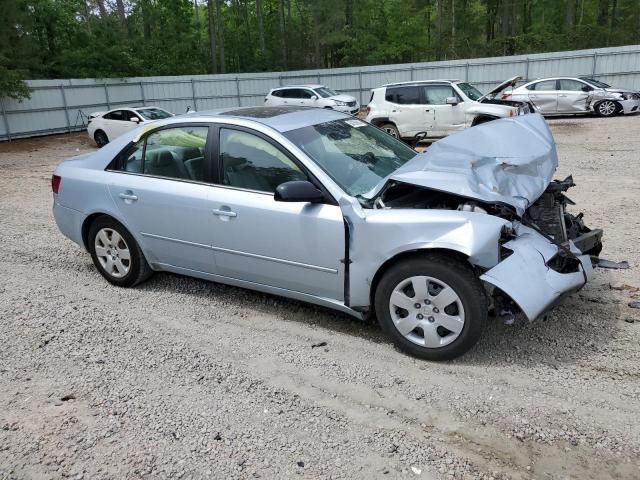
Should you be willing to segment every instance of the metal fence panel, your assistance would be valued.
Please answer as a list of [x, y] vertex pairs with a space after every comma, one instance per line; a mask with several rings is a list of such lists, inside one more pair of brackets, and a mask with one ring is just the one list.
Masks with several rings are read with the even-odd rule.
[[320, 83], [358, 98], [363, 105], [368, 102], [370, 89], [389, 83], [431, 79], [458, 79], [471, 81], [484, 91], [511, 76], [519, 75], [526, 79], [563, 75], [572, 76], [591, 75], [617, 87], [640, 89], [640, 44], [610, 48], [464, 60], [281, 72], [155, 77], [137, 77], [125, 79], [89, 79], [33, 80], [27, 82], [33, 92], [31, 98], [20, 102], [6, 98], [0, 99], [0, 140], [86, 128], [86, 116], [90, 113], [123, 106], [156, 105], [176, 113], [184, 113], [188, 106], [200, 111], [238, 106], [261, 105], [265, 94], [272, 88], [288, 84]]

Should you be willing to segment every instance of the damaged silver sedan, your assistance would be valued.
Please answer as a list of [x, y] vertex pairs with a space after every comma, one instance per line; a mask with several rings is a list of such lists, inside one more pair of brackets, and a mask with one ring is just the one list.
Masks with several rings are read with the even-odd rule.
[[601, 250], [601, 230], [588, 230], [580, 215], [568, 214], [566, 192], [573, 180], [552, 181], [558, 163], [554, 141], [544, 119], [539, 114], [500, 120], [463, 131], [438, 142], [422, 155], [365, 122], [334, 111], [302, 108], [261, 107], [177, 117], [125, 134], [97, 152], [67, 160], [56, 168], [52, 181], [55, 219], [62, 233], [88, 250], [99, 273], [114, 285], [125, 287], [136, 285], [156, 271], [172, 272], [289, 297], [336, 309], [362, 319], [373, 312], [389, 337], [407, 352], [426, 359], [443, 360], [461, 355], [478, 342], [490, 312], [509, 315], [521, 312], [532, 320], [543, 314], [558, 298], [581, 288], [592, 274], [591, 258]]

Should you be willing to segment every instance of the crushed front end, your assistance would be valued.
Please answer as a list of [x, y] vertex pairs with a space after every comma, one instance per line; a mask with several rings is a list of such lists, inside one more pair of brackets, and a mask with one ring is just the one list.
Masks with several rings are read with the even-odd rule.
[[551, 182], [543, 194], [525, 213], [520, 220], [513, 222], [513, 229], [505, 234], [501, 246], [501, 262], [484, 273], [480, 278], [499, 290], [492, 292], [494, 297], [504, 302], [505, 296], [531, 320], [540, 316], [561, 297], [579, 290], [593, 275], [592, 258], [597, 257], [602, 248], [602, 229], [591, 230], [583, 224], [583, 214], [573, 215], [566, 211], [566, 206], [575, 204], [564, 194], [574, 184], [571, 176], [564, 180]]

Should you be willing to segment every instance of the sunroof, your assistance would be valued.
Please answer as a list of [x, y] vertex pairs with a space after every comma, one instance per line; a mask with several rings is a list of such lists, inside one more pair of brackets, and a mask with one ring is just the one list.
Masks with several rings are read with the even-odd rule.
[[309, 110], [309, 107], [278, 106], [272, 107], [246, 107], [222, 112], [223, 115], [237, 116], [255, 118], [269, 118], [297, 111], [305, 110]]

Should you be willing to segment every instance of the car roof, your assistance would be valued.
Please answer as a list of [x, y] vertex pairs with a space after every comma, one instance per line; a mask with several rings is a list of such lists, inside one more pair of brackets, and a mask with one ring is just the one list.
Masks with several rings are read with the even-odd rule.
[[399, 82], [391, 83], [383, 85], [383, 87], [398, 86], [403, 86], [420, 85], [432, 83], [458, 83], [462, 81], [458, 79], [436, 79], [434, 80], [422, 80], [403, 82]]
[[311, 89], [317, 88], [324, 87], [324, 85], [318, 84], [301, 84], [297, 85], [289, 85], [277, 87], [272, 90], [276, 90], [288, 88], [313, 88]]
[[238, 118], [268, 126], [282, 133], [299, 128], [342, 119], [348, 119], [354, 117], [330, 109], [296, 106], [259, 106], [255, 107], [235, 107], [182, 115], [174, 118], [193, 122], [195, 118], [213, 122], [220, 121], [220, 117]]

